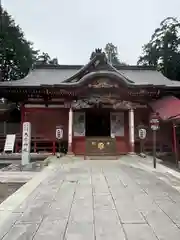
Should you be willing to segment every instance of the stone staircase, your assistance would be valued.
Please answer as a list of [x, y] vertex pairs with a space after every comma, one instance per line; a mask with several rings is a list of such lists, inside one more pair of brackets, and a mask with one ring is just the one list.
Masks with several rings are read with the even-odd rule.
[[85, 156], [85, 160], [118, 160], [119, 158], [119, 156]]

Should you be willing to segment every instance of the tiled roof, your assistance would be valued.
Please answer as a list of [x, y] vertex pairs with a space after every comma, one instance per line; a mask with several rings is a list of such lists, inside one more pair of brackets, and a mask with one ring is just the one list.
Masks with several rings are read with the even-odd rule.
[[180, 82], [176, 81], [173, 81], [167, 78], [161, 73], [155, 70], [120, 70], [120, 73], [126, 77], [127, 78], [131, 80], [136, 84], [134, 85], [146, 85], [151, 84], [156, 86], [158, 85], [175, 86], [180, 87]]
[[77, 70], [71, 69], [65, 70], [67, 69], [34, 69], [36, 70], [32, 70], [24, 79], [8, 82], [4, 82], [0, 83], [0, 86], [32, 86], [49, 85], [58, 84], [62, 82], [73, 75], [77, 72]]
[[[37, 87], [43, 85], [57, 85], [61, 83], [65, 80], [69, 78], [78, 72], [78, 70], [76, 69], [35, 69], [30, 72], [25, 78], [20, 80], [8, 82], [2, 82], [0, 83], [0, 87], [3, 86], [35, 86]], [[132, 84], [135, 85], [153, 85], [157, 86], [158, 85], [175, 86], [180, 87], [180, 82], [176, 81], [172, 81], [165, 77], [159, 72], [155, 70], [125, 70], [121, 69], [123, 70], [119, 70], [120, 74], [124, 76], [127, 79], [133, 82]]]
[[165, 77], [159, 72], [154, 69], [155, 68], [144, 66], [113, 66], [109, 63], [108, 63], [103, 52], [95, 56], [89, 63], [83, 66], [79, 65], [46, 65], [42, 66], [38, 64], [35, 69], [31, 71], [25, 78], [20, 80], [8, 82], [1, 82], [0, 87], [8, 87], [12, 86], [17, 87], [39, 87], [43, 85], [46, 86], [58, 85], [69, 86], [80, 84], [82, 83], [83, 79], [89, 79], [89, 77], [98, 76], [104, 77], [105, 76], [114, 77], [128, 85], [140, 86], [143, 85], [149, 85], [160, 86], [158, 85], [173, 87], [180, 87], [180, 82], [176, 81], [172, 81]]

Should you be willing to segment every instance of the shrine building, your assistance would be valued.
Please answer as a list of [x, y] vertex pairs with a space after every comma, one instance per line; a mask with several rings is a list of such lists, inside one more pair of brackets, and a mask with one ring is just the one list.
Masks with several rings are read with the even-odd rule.
[[[83, 66], [75, 65], [38, 65], [34, 67], [24, 79], [6, 82], [0, 82], [0, 92], [1, 98], [7, 99], [9, 103], [15, 103], [20, 106], [21, 116], [21, 127], [23, 122], [30, 122], [32, 130], [31, 151], [33, 152], [48, 151], [54, 153], [58, 151], [58, 141], [56, 138], [56, 130], [59, 126], [63, 128], [63, 137], [61, 143], [69, 154], [88, 156], [96, 156], [101, 155], [106, 156], [119, 155], [137, 152], [139, 151], [139, 144], [138, 129], [143, 126], [147, 131], [147, 135], [144, 141], [146, 152], [151, 151], [152, 147], [152, 131], [149, 126], [150, 117], [154, 113], [158, 114], [160, 121], [160, 128], [157, 132], [157, 151], [165, 152], [169, 152], [173, 151], [173, 144], [174, 122], [179, 119], [180, 111], [180, 83], [176, 81], [172, 81], [168, 79], [152, 67], [146, 66], [112, 66], [107, 60], [105, 54], [98, 49], [93, 59]], [[22, 127], [18, 132], [14, 132], [16, 135], [16, 152], [21, 151], [22, 141], [21, 135]]]

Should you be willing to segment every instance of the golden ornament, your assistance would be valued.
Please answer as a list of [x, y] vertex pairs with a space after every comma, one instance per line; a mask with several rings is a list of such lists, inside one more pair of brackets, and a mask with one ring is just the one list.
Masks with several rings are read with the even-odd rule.
[[99, 144], [98, 142], [98, 149], [102, 150], [103, 148], [104, 150], [104, 143], [100, 142]]

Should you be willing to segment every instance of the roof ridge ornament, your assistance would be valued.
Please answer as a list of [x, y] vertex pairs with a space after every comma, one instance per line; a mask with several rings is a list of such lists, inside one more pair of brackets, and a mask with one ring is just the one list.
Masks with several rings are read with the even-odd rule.
[[102, 53], [102, 49], [98, 48], [96, 49], [95, 50], [96, 55], [97, 54], [101, 54]]
[[96, 58], [96, 59], [104, 62], [107, 63], [107, 58], [105, 52], [103, 52], [101, 48], [96, 48], [95, 51], [92, 52], [90, 59], [93, 60]]

